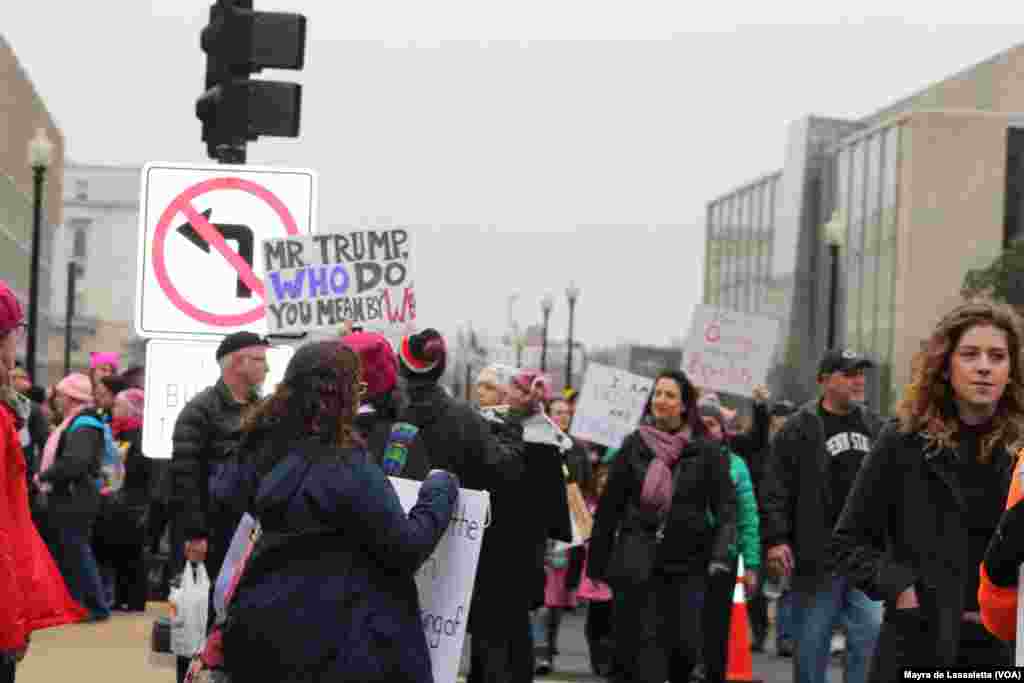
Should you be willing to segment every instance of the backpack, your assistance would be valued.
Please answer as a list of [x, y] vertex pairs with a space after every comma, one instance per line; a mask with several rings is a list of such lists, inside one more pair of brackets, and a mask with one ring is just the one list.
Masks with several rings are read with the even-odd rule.
[[125, 475], [125, 465], [118, 448], [114, 442], [110, 426], [94, 415], [80, 415], [73, 420], [67, 430], [69, 434], [83, 427], [98, 429], [103, 433], [104, 451], [101, 458], [99, 475], [95, 481], [98, 490], [103, 494], [118, 492], [123, 486]]

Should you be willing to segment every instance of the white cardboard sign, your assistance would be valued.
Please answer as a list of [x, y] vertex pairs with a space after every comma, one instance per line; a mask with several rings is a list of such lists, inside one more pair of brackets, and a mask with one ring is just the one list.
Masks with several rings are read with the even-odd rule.
[[570, 436], [616, 448], [620, 447], [626, 436], [637, 428], [645, 405], [654, 383], [652, 379], [636, 375], [623, 370], [591, 362], [587, 364], [582, 389], [570, 431]]
[[[416, 575], [416, 582], [419, 590], [421, 617], [430, 655], [435, 683], [456, 683], [467, 626], [471, 599], [483, 536], [489, 521], [490, 508], [489, 495], [486, 491], [460, 489], [456, 513], [438, 546]], [[416, 481], [398, 478], [390, 478], [406, 513], [415, 505], [421, 484]]]
[[685, 348], [682, 368], [692, 382], [703, 390], [723, 392], [743, 396], [751, 396], [755, 387], [765, 382], [779, 334], [779, 320], [770, 317], [749, 315], [705, 305], [698, 305], [694, 312], [690, 335]]
[[[214, 355], [219, 342], [151, 340], [147, 342], [143, 431], [143, 454], [149, 458], [170, 459], [172, 454], [172, 434], [178, 416], [188, 401], [201, 391], [217, 382], [222, 373]], [[273, 390], [283, 377], [286, 366], [294, 350], [289, 346], [269, 347], [267, 353], [269, 371], [264, 386], [264, 394]]]
[[268, 239], [261, 244], [260, 259], [266, 278], [266, 323], [270, 333], [285, 333], [337, 327], [346, 321], [371, 330], [404, 329], [416, 321], [413, 232], [406, 227], [383, 227], [342, 232]]

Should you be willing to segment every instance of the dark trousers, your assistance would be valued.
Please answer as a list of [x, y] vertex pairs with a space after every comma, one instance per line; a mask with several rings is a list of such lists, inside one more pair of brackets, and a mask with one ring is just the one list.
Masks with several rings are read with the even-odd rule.
[[613, 586], [616, 602], [614, 609], [615, 657], [613, 681], [620, 683], [688, 683], [701, 649], [701, 614], [706, 581], [704, 576], [669, 576], [656, 574], [643, 584], [627, 586]]
[[923, 618], [919, 609], [894, 609], [886, 609], [878, 642], [870, 667], [868, 680], [879, 683], [902, 679], [902, 668], [907, 667], [918, 667], [923, 668], [949, 666], [960, 668], [982, 669], [1005, 668], [1013, 665], [1013, 653], [1012, 646], [999, 640], [987, 632], [983, 626], [967, 622], [961, 623], [957, 655], [952, 661], [940, 662], [936, 656], [934, 638], [929, 635], [931, 624]]
[[13, 659], [9, 659], [6, 657], [0, 656], [0, 683], [14, 683], [15, 679], [15, 671], [16, 665]]
[[482, 618], [473, 621], [471, 637], [470, 670], [466, 683], [517, 683], [523, 680], [524, 672], [528, 666], [530, 679], [525, 680], [532, 680], [533, 664], [532, 641], [530, 631], [529, 613], [524, 609], [522, 619], [501, 615], [489, 615], [486, 621]]
[[187, 674], [192, 660], [188, 657], [176, 656], [176, 665], [177, 683], [183, 683]]
[[128, 610], [144, 612], [148, 595], [148, 582], [143, 543], [140, 540], [139, 544], [114, 546], [108, 549], [110, 562], [115, 572], [115, 598], [117, 606], [125, 606]]
[[588, 604], [585, 626], [585, 634], [589, 649], [592, 670], [596, 675], [607, 676], [611, 671], [613, 651], [613, 607], [614, 601], [599, 602], [593, 601]]
[[89, 529], [67, 525], [56, 529], [60, 544], [57, 558], [60, 569], [65, 579], [71, 596], [85, 608], [102, 616], [109, 614], [109, 607], [99, 569], [91, 546]]
[[759, 648], [762, 647], [767, 636], [768, 630], [768, 599], [764, 596], [762, 588], [762, 582], [758, 581], [757, 587], [753, 595], [748, 596], [747, 604], [752, 633], [752, 640], [754, 645]]
[[734, 564], [729, 573], [720, 573], [708, 578], [703, 608], [703, 656], [705, 671], [705, 680], [709, 683], [721, 683], [725, 679], [732, 610], [732, 601], [736, 584], [736, 565]]

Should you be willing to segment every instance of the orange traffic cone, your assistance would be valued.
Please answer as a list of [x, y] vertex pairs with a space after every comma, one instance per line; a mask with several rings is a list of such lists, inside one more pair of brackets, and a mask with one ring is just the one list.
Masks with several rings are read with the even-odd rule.
[[745, 683], [762, 683], [753, 677], [752, 664], [750, 625], [746, 604], [743, 578], [745, 573], [741, 556], [738, 565], [738, 572], [731, 614], [726, 673], [726, 680]]

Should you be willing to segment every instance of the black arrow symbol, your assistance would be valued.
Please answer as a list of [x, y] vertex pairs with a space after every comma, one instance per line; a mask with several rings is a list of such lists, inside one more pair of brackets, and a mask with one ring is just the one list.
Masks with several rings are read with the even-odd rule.
[[[233, 224], [218, 224], [210, 223], [212, 209], [207, 209], [200, 214], [215, 229], [221, 234], [225, 241], [230, 240], [237, 242], [239, 255], [251, 269], [253, 265], [254, 247], [254, 238], [253, 231], [248, 226]], [[200, 249], [206, 253], [210, 253], [210, 246], [190, 223], [186, 222], [175, 230]], [[239, 276], [236, 287], [236, 297], [241, 298], [251, 298], [252, 292]]]

